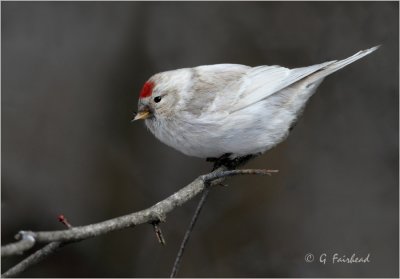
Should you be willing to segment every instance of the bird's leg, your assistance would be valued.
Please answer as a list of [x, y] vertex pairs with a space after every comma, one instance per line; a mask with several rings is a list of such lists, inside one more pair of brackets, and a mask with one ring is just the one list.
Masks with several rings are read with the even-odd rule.
[[226, 166], [228, 168], [229, 161], [232, 160], [228, 157], [232, 154], [230, 153], [226, 153], [224, 154], [218, 158], [207, 158], [206, 161], [214, 163], [212, 171], [213, 171], [217, 169], [221, 166]]
[[209, 162], [214, 162], [213, 171], [220, 167], [221, 166], [225, 166], [227, 169], [231, 170], [235, 169], [241, 165], [245, 164], [248, 161], [260, 155], [261, 154], [252, 154], [239, 157], [231, 158], [229, 157], [233, 154], [231, 153], [226, 153], [221, 156], [222, 157], [216, 158], [209, 158], [205, 159]]

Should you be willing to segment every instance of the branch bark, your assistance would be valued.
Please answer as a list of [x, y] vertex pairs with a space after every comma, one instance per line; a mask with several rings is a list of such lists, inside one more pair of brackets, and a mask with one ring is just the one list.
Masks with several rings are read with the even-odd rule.
[[[146, 209], [98, 223], [63, 230], [53, 231], [41, 231], [37, 232], [29, 231], [21, 231], [18, 235], [21, 239], [17, 242], [2, 246], [2, 257], [7, 256], [20, 254], [27, 250], [31, 249], [35, 243], [58, 243], [53, 245], [55, 250], [62, 244], [82, 240], [125, 228], [132, 227], [145, 223], [150, 223], [160, 221], [165, 221], [166, 215], [173, 210], [187, 202], [205, 189], [206, 185], [212, 186], [220, 183], [227, 177], [239, 175], [269, 175], [278, 171], [276, 170], [232, 170], [226, 171], [222, 167], [210, 173], [200, 176], [192, 182], [175, 193], [165, 199]], [[24, 262], [37, 261], [34, 253], [17, 265]], [[50, 254], [44, 251], [39, 259], [40, 260]], [[12, 268], [2, 275], [5, 275], [14, 268]]]

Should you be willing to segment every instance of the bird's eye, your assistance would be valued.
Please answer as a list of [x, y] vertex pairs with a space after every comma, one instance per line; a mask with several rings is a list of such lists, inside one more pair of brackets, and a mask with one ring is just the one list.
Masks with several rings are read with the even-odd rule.
[[160, 97], [162, 96], [158, 96], [154, 98], [154, 102], [158, 103], [159, 102], [160, 102], [162, 98]]

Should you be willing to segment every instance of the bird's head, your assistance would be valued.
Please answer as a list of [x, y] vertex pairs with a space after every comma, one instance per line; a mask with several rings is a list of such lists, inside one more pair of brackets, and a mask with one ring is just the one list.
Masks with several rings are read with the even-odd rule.
[[180, 99], [181, 90], [186, 82], [178, 71], [171, 71], [169, 72], [160, 73], [153, 76], [147, 81], [146, 81], [141, 90], [138, 103], [138, 111], [132, 121], [143, 119], [152, 119], [169, 117], [174, 114], [177, 109], [177, 104]]
[[148, 80], [150, 81], [146, 81], [142, 88], [139, 96], [138, 107], [138, 111], [135, 116], [133, 120], [134, 121], [142, 119], [146, 119], [154, 117], [155, 107], [157, 104], [161, 102], [162, 98], [162, 96], [155, 94], [154, 95], [158, 95], [153, 97], [155, 85], [154, 81]]

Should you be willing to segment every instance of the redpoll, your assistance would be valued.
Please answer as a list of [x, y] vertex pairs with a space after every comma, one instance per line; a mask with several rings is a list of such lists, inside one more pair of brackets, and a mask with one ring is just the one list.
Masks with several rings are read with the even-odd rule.
[[230, 154], [230, 158], [262, 153], [270, 149], [285, 139], [302, 111], [307, 101], [311, 97], [325, 77], [367, 55], [376, 50], [378, 46], [357, 53], [346, 59], [338, 61], [331, 61], [306, 67], [291, 69], [278, 66], [264, 66], [252, 67], [235, 64], [219, 64], [180, 69], [155, 74], [144, 84], [139, 97], [138, 112], [133, 120], [145, 119], [145, 123], [152, 133], [162, 142], [188, 155], [203, 158], [211, 157], [218, 158], [225, 154]]

